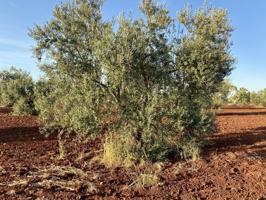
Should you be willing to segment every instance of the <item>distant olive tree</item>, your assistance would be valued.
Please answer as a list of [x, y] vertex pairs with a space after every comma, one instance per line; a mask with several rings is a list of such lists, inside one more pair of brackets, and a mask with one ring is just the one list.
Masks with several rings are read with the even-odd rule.
[[12, 107], [15, 114], [35, 114], [36, 112], [34, 102], [34, 83], [31, 77], [27, 72], [12, 67], [8, 70], [4, 70], [0, 71], [0, 105], [3, 106]]
[[266, 88], [262, 90], [261, 90], [257, 93], [259, 97], [260, 101], [260, 103], [259, 104], [263, 106], [266, 106]]
[[221, 84], [217, 92], [213, 95], [213, 107], [217, 108], [222, 106], [223, 104], [227, 104], [232, 103], [232, 98], [235, 94], [237, 91], [237, 87], [232, 84], [228, 79], [225, 79]]
[[260, 93], [254, 92], [255, 91], [251, 92], [250, 93], [250, 104], [255, 105], [261, 105], [262, 103], [262, 99]]
[[262, 89], [264, 90], [261, 90], [257, 92], [250, 92], [250, 103], [253, 105], [262, 106], [266, 106], [266, 89]]
[[242, 87], [238, 89], [235, 94], [232, 98], [232, 101], [236, 104], [242, 104], [247, 105], [251, 103], [251, 95], [250, 91], [249, 91], [245, 88]]
[[[186, 158], [197, 152], [205, 135], [213, 131], [214, 125], [214, 117], [210, 110], [213, 94], [218, 91], [219, 86], [226, 76], [230, 74], [234, 60], [230, 54], [230, 36], [232, 29], [228, 22], [227, 12], [223, 9], [207, 8], [201, 8], [194, 12], [187, 8], [179, 12], [176, 20], [170, 17], [167, 9], [151, 0], [143, 0], [140, 8], [145, 18], [134, 19], [121, 14], [118, 18], [116, 29], [114, 21], [103, 21], [101, 12], [102, 2], [94, 0], [76, 0], [71, 3], [65, 3], [56, 7], [54, 11], [54, 16], [49, 22], [42, 26], [37, 26], [29, 33], [36, 42], [34, 52], [40, 63], [41, 69], [45, 74], [43, 83], [48, 89], [40, 89], [37, 100], [37, 107], [45, 127], [49, 129], [53, 128], [67, 130], [82, 137], [96, 135], [104, 131], [108, 133], [104, 146], [104, 160], [111, 165], [129, 165], [142, 159], [151, 161], [164, 160], [172, 153], [178, 151]], [[176, 28], [177, 23], [183, 30]]]
[[218, 92], [214, 94], [213, 99], [213, 107], [219, 107], [224, 104], [248, 105], [259, 106], [266, 106], [266, 89], [261, 90], [256, 92], [254, 91], [250, 91], [247, 89], [242, 87], [238, 88], [230, 83], [227, 79], [220, 85]]

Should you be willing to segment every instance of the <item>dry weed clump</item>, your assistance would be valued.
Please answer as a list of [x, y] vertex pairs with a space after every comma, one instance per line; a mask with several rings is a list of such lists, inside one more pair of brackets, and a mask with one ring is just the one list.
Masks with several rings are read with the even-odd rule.
[[140, 174], [138, 178], [136, 179], [135, 183], [135, 187], [137, 188], [141, 187], [143, 188], [153, 186], [157, 184], [159, 180], [156, 174]]
[[47, 168], [40, 168], [36, 171], [33, 172], [29, 171], [24, 178], [15, 180], [9, 183], [7, 183], [4, 185], [10, 189], [8, 191], [16, 190], [16, 187], [23, 186], [23, 187], [32, 186], [35, 188], [40, 188], [49, 190], [50, 189], [55, 189], [64, 191], [77, 192], [81, 190], [85, 191], [89, 193], [95, 192], [97, 190], [93, 183], [90, 180], [91, 176], [87, 173], [80, 169], [74, 167], [68, 166], [56, 166], [52, 165]]
[[160, 183], [160, 179], [159, 177], [162, 171], [162, 163], [157, 162], [157, 163], [152, 164], [150, 163], [143, 162], [137, 166], [134, 167], [133, 174], [135, 177], [134, 181], [132, 183], [125, 187], [125, 189], [129, 189], [134, 188], [134, 189], [150, 187], [159, 185]]
[[107, 167], [120, 167], [118, 166], [130, 167], [134, 165], [139, 157], [137, 154], [138, 154], [137, 148], [138, 148], [136, 143], [135, 143], [134, 139], [132, 139], [130, 135], [126, 136], [122, 135], [118, 135], [112, 134], [106, 138], [104, 145], [104, 149], [102, 161]]

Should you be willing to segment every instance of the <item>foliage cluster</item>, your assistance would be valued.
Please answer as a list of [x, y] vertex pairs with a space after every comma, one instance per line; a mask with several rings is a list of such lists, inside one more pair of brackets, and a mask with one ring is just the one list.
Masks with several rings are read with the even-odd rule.
[[13, 67], [12, 67], [8, 70], [4, 70], [0, 72], [0, 104], [1, 106], [12, 107], [15, 114], [36, 114], [35, 106], [34, 101], [35, 98], [34, 93], [34, 83], [30, 75], [27, 73], [21, 70], [19, 70]]

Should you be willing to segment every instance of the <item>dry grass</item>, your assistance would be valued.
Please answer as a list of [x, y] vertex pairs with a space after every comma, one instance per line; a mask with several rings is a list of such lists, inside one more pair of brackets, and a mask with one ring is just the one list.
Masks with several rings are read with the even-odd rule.
[[87, 173], [80, 169], [74, 167], [68, 166], [55, 166], [53, 165], [48, 168], [39, 169], [34, 172], [28, 172], [25, 178], [16, 180], [10, 183], [6, 183], [5, 186], [9, 187], [12, 191], [17, 186], [22, 186], [26, 187], [30, 185], [39, 188], [48, 189], [57, 188], [58, 190], [67, 191], [78, 192], [81, 188], [87, 192], [91, 193], [97, 190], [92, 182], [89, 181], [92, 175]]
[[132, 186], [136, 188], [142, 188], [154, 186], [158, 184], [159, 183], [159, 179], [157, 175], [155, 174], [141, 173], [136, 179], [136, 180], [127, 187], [132, 187]]
[[153, 186], [157, 184], [159, 180], [156, 174], [141, 174], [137, 180], [136, 187], [148, 187]]
[[[143, 188], [148, 187], [155, 186], [160, 184], [159, 179], [159, 175], [162, 171], [162, 163], [158, 163], [160, 162], [152, 164], [150, 163], [142, 163], [142, 164], [135, 167], [134, 173], [136, 177], [134, 181], [129, 185], [126, 187], [124, 188], [127, 189], [128, 189], [132, 187], [137, 188]], [[144, 171], [140, 170], [140, 168], [144, 168]], [[140, 171], [138, 172], [136, 172], [136, 171]]]
[[133, 166], [138, 157], [135, 150], [136, 148], [136, 144], [134, 143], [134, 139], [130, 138], [131, 136], [122, 135], [118, 135], [112, 134], [106, 138], [104, 145], [104, 149], [102, 161], [105, 165], [106, 167], [113, 168], [122, 166], [126, 168]]
[[197, 145], [195, 140], [186, 140], [182, 142], [179, 145], [179, 146], [182, 150], [183, 151], [179, 153], [181, 153], [181, 157], [186, 160], [191, 159], [193, 161], [195, 161], [199, 159], [200, 155], [200, 149]]

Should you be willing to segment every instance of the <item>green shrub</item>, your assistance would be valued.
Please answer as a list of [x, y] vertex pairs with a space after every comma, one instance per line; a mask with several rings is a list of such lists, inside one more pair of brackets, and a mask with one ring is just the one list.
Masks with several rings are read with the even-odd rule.
[[[66, 3], [56, 7], [53, 19], [43, 26], [36, 26], [30, 33], [36, 44], [34, 52], [45, 75], [43, 83], [45, 87], [36, 92], [36, 104], [42, 121], [47, 129], [64, 129], [82, 138], [96, 135], [104, 131], [113, 135], [107, 137], [104, 149], [104, 160], [114, 159], [116, 163], [136, 162], [142, 158], [150, 161], [165, 160], [173, 152], [177, 151], [179, 143], [185, 138], [189, 138], [188, 142], [202, 140], [206, 134], [212, 132], [214, 127], [213, 115], [209, 112], [212, 102], [212, 97], [225, 77], [230, 74], [234, 60], [230, 55], [230, 43], [229, 38], [232, 30], [228, 23], [226, 11], [221, 9], [207, 8], [201, 8], [194, 13], [187, 8], [178, 13], [178, 24], [185, 29], [179, 32], [175, 27], [176, 21], [168, 15], [168, 10], [150, 0], [143, 0], [141, 10], [146, 19], [133, 19], [120, 15], [116, 30], [113, 22], [102, 20], [101, 5], [100, 1], [90, 0], [77, 0], [72, 3]], [[197, 148], [198, 143], [193, 143]]]
[[27, 73], [21, 70], [20, 70], [13, 67], [8, 70], [4, 70], [0, 72], [0, 104], [3, 106], [13, 107], [13, 113], [18, 114], [36, 114], [36, 112], [34, 102], [35, 97], [34, 94], [34, 83], [30, 75]]

